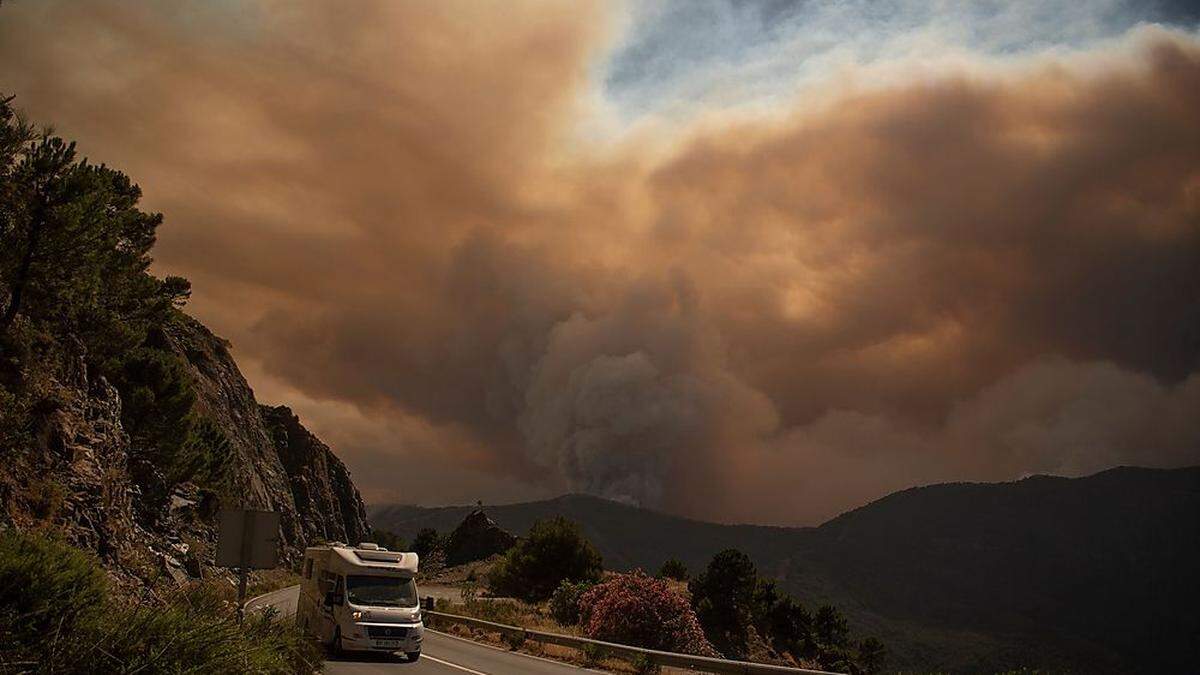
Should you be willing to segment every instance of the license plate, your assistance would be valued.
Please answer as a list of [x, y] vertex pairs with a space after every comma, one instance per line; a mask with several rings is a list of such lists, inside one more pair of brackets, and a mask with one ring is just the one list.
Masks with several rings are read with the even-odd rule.
[[398, 640], [373, 640], [373, 646], [379, 647], [390, 648], [399, 648], [402, 642]]

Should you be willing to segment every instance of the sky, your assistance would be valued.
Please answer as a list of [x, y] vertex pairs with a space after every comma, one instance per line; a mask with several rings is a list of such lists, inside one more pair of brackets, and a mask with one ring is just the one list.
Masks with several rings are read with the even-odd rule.
[[193, 281], [190, 311], [226, 339], [261, 402], [287, 404], [346, 462], [368, 503], [498, 503], [585, 492], [706, 520], [811, 525], [894, 491], [936, 482], [1013, 480], [1032, 474], [1082, 475], [1119, 465], [1171, 467], [1200, 464], [1200, 14], [1191, 2], [714, 1], [636, 2], [200, 0], [11, 0], [0, 7], [0, 87], [27, 116], [78, 142], [83, 154], [128, 172], [144, 189], [144, 207], [164, 213], [153, 270]]

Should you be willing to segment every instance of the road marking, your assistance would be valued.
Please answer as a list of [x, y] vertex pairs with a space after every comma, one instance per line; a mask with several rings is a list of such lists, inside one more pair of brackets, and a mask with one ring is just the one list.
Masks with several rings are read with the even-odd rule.
[[420, 657], [423, 659], [428, 659], [441, 664], [475, 675], [488, 675], [480, 671], [475, 670], [425, 654]]
[[486, 643], [455, 635], [426, 627], [426, 632], [430, 632], [471, 645], [521, 657], [542, 661], [552, 664], [601, 675], [611, 675], [606, 671], [602, 671], [582, 666], [569, 662], [507, 649]]

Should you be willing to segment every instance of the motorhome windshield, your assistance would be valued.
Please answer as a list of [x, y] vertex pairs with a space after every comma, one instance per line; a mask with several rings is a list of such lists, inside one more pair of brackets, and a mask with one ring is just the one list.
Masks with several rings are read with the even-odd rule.
[[346, 576], [346, 590], [348, 602], [358, 605], [386, 607], [414, 607], [418, 605], [417, 591], [413, 578], [384, 577], [357, 575]]

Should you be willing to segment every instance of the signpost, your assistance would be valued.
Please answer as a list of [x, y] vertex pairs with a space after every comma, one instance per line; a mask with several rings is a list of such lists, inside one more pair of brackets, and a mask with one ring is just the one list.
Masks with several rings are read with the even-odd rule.
[[215, 565], [238, 569], [239, 578], [238, 593], [238, 622], [243, 620], [248, 570], [253, 569], [269, 569], [277, 566], [279, 555], [279, 536], [280, 514], [276, 512], [249, 510], [221, 510], [219, 517], [218, 538]]

